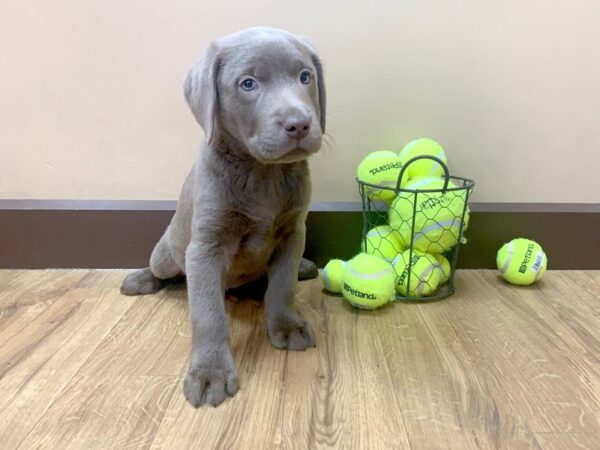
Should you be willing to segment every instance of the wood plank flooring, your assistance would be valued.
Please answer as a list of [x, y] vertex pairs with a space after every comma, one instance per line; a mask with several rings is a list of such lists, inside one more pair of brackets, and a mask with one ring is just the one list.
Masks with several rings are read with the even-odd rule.
[[271, 449], [344, 448], [369, 449], [600, 449], [600, 271], [552, 271], [536, 287], [516, 288], [503, 283], [493, 271], [459, 271], [456, 295], [440, 302], [399, 304], [373, 312], [355, 311], [340, 298], [323, 294], [317, 280], [300, 283], [297, 306], [315, 329], [318, 347], [304, 352], [282, 352], [271, 347], [266, 336], [262, 301], [229, 297], [226, 301], [231, 327], [231, 343], [242, 389], [218, 408], [192, 408], [182, 395], [182, 378], [187, 367], [190, 341], [185, 286], [172, 286], [152, 296], [124, 297], [117, 290], [126, 271], [57, 270], [37, 271], [0, 271], [0, 449], [39, 448]]

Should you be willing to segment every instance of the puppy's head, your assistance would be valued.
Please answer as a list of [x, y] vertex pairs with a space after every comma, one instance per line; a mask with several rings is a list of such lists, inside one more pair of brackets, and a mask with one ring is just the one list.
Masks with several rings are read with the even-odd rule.
[[184, 83], [185, 96], [192, 111], [205, 132], [209, 144], [219, 139], [234, 140], [242, 149], [263, 163], [281, 163], [301, 160], [318, 151], [325, 128], [325, 90], [321, 63], [312, 45], [303, 39], [281, 30], [260, 27], [244, 30], [220, 39], [212, 43], [206, 53], [190, 70]]

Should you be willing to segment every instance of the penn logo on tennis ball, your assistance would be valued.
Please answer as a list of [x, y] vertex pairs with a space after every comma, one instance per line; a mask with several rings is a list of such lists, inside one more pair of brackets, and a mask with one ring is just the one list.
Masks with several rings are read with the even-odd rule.
[[421, 203], [420, 206], [421, 209], [428, 209], [433, 208], [439, 206], [446, 206], [450, 203], [451, 199], [449, 197], [447, 193], [445, 193], [438, 197], [433, 197], [426, 200]]
[[527, 272], [529, 263], [533, 254], [534, 247], [534, 243], [528, 243], [527, 248], [522, 261], [519, 267], [518, 271], [523, 274]]
[[355, 289], [350, 286], [346, 283], [344, 283], [343, 286], [344, 291], [348, 292], [350, 294], [359, 298], [367, 299], [372, 300], [376, 300], [376, 298], [374, 294], [370, 293], [366, 293]]
[[369, 170], [370, 175], [374, 175], [380, 172], [386, 171], [392, 169], [401, 169], [402, 167], [402, 163], [400, 162], [396, 162], [392, 163], [387, 163], [377, 167], [375, 167]]

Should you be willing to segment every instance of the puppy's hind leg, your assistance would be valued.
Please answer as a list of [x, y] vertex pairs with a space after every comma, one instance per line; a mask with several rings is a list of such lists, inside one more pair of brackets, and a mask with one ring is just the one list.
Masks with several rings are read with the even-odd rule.
[[172, 279], [183, 273], [174, 260], [169, 249], [168, 242], [168, 228], [153, 250], [150, 260], [150, 267], [138, 270], [128, 274], [123, 282], [120, 290], [123, 295], [143, 295], [155, 293], [170, 283]]

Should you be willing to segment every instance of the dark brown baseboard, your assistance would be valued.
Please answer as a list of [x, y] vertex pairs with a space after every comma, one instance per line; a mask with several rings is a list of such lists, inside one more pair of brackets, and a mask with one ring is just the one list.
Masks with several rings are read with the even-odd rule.
[[[146, 266], [151, 250], [165, 229], [173, 213], [175, 203], [167, 201], [88, 201], [0, 200], [0, 268], [129, 268]], [[542, 245], [549, 257], [549, 269], [600, 269], [600, 204], [513, 204], [481, 203], [473, 204], [467, 244], [460, 249], [459, 266], [463, 268], [495, 268], [495, 253], [503, 243], [515, 237], [531, 237]], [[347, 259], [357, 252], [362, 228], [362, 217], [357, 204], [351, 203], [315, 203], [307, 219], [307, 239], [305, 255], [321, 266], [329, 259], [335, 257]]]

